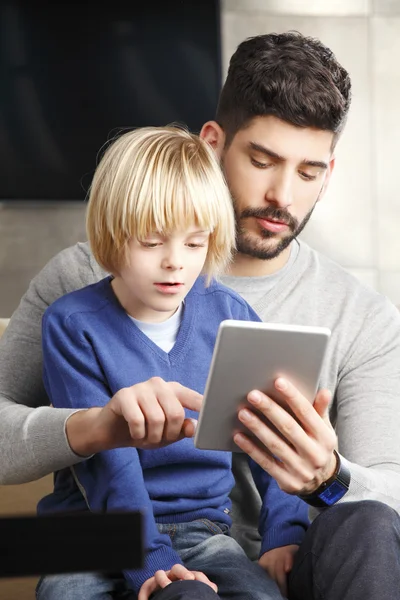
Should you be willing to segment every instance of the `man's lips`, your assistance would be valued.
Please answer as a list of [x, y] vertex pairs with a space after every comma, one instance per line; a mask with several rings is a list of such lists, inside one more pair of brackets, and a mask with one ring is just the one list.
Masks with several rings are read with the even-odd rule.
[[288, 224], [284, 222], [280, 221], [260, 218], [256, 218], [257, 222], [264, 228], [262, 229], [266, 229], [269, 231], [277, 233], [281, 232], [288, 228]]

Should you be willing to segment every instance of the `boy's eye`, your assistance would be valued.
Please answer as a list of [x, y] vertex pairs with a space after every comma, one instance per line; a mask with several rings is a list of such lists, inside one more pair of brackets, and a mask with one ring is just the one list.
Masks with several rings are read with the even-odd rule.
[[205, 245], [205, 243], [196, 243], [192, 242], [187, 244], [189, 246], [187, 247], [193, 248], [197, 248], [206, 246]]
[[141, 241], [140, 243], [143, 247], [150, 248], [154, 248], [160, 245], [160, 242], [149, 242]]

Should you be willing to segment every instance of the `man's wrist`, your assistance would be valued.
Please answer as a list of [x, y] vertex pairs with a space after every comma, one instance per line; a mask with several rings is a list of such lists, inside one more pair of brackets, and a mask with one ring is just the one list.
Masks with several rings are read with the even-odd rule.
[[338, 453], [335, 451], [333, 451], [329, 467], [329, 469], [328, 469], [323, 483], [333, 478], [336, 474], [339, 467], [340, 459]]
[[97, 417], [102, 408], [98, 407], [88, 408], [90, 409], [79, 410], [72, 414], [67, 420], [65, 425], [65, 429], [67, 440], [72, 451], [81, 458], [86, 458], [104, 449], [101, 440], [97, 434]]
[[325, 508], [336, 504], [348, 491], [350, 486], [351, 474], [349, 468], [341, 459], [338, 453], [334, 451], [336, 459], [336, 467], [334, 473], [330, 478], [320, 485], [318, 489], [311, 494], [303, 495], [298, 495], [301, 499], [311, 506], [318, 508]]

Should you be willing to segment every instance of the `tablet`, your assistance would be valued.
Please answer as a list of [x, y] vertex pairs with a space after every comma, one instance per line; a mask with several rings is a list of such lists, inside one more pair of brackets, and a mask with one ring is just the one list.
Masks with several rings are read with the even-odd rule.
[[325, 353], [331, 332], [328, 328], [229, 320], [224, 320], [220, 325], [214, 350], [194, 441], [196, 448], [242, 452], [232, 439], [236, 431], [245, 431], [249, 436], [249, 431], [239, 420], [237, 416], [239, 409], [245, 406], [251, 406], [246, 399], [249, 392], [255, 389], [262, 391], [278, 402], [286, 409], [290, 410], [273, 385], [277, 377], [283, 376], [293, 383], [309, 401], [313, 402], [319, 386], [319, 381]]

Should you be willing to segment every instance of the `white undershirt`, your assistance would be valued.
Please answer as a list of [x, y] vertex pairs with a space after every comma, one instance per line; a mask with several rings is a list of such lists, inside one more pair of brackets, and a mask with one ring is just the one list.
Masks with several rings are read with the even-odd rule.
[[140, 330], [150, 339], [163, 350], [167, 353], [172, 349], [175, 343], [181, 322], [182, 316], [183, 303], [181, 303], [177, 310], [171, 317], [164, 321], [155, 323], [144, 322], [134, 318], [130, 315], [128, 315]]

